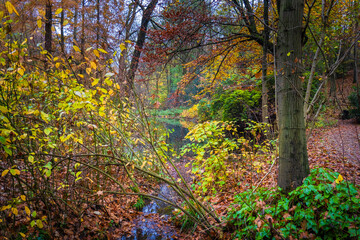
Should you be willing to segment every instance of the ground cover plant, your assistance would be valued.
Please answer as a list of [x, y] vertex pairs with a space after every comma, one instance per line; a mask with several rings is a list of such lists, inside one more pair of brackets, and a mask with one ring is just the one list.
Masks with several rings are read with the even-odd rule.
[[357, 186], [344, 180], [341, 174], [322, 168], [312, 170], [311, 175], [304, 180], [304, 184], [300, 187], [286, 195], [281, 192], [279, 188], [271, 189], [250, 189], [234, 197], [234, 202], [228, 216], [229, 221], [236, 229], [233, 237], [241, 239], [247, 238], [258, 239], [358, 239], [360, 235], [360, 220], [359, 216], [360, 212], [359, 186]]

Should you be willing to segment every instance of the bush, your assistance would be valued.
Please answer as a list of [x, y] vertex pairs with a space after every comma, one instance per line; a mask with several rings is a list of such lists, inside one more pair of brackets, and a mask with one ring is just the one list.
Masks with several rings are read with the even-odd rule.
[[230, 210], [227, 218], [230, 224], [236, 228], [235, 233], [236, 237], [240, 239], [268, 239], [281, 237], [287, 239], [300, 239], [304, 238], [321, 239], [358, 239], [360, 235], [360, 211], [359, 186], [355, 186], [343, 180], [342, 176], [338, 173], [334, 173], [322, 168], [311, 171], [311, 175], [304, 180], [304, 184], [293, 191], [287, 196], [281, 193], [281, 189], [259, 189], [253, 193], [252, 189], [235, 196], [234, 203]]
[[199, 102], [198, 113], [200, 121], [216, 120], [225, 121], [231, 121], [236, 123], [236, 125], [242, 126], [241, 129], [245, 127], [243, 123], [250, 119], [251, 120], [256, 120], [258, 116], [259, 111], [255, 110], [260, 107], [260, 103], [261, 93], [255, 90], [234, 90], [232, 91], [227, 91], [215, 95], [214, 99], [210, 101], [202, 100]]
[[350, 110], [350, 116], [357, 119], [358, 122], [360, 122], [360, 98], [359, 100], [360, 92], [360, 88], [356, 89], [356, 88], [353, 89], [356, 91], [354, 91], [350, 94], [348, 98], [352, 107]]

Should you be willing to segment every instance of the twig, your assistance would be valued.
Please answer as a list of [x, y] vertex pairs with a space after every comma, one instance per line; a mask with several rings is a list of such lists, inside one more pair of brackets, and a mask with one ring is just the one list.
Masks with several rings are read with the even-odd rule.
[[271, 171], [276, 161], [277, 159], [278, 161], [278, 157], [276, 157], [273, 162], [269, 170], [265, 175], [259, 182], [253, 190], [253, 194], [257, 188], [258, 188], [261, 183], [267, 176]]

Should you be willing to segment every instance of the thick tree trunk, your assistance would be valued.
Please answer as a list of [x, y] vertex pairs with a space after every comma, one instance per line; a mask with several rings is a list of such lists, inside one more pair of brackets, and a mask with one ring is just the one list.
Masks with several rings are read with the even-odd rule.
[[278, 0], [280, 12], [279, 11], [278, 54], [278, 67], [279, 73], [277, 81], [277, 87], [279, 123], [279, 171], [278, 184], [283, 190], [287, 192], [301, 185], [303, 180], [309, 173], [304, 115], [303, 107], [302, 84], [300, 77], [301, 71], [301, 66], [300, 66], [302, 50], [301, 42], [302, 26], [302, 21], [304, 5], [304, 0]]

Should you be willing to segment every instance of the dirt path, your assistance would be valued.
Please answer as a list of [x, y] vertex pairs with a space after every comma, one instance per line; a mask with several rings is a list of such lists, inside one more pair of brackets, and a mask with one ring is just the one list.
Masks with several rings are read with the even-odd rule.
[[360, 184], [360, 125], [355, 123], [354, 120], [339, 120], [335, 126], [313, 130], [308, 140], [308, 150], [310, 166], [312, 168], [317, 166], [329, 168], [342, 174], [347, 180]]

